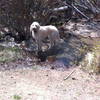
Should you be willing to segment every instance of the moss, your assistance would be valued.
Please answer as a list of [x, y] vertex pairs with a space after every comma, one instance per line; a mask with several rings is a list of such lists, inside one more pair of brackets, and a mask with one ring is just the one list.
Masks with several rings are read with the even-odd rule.
[[15, 100], [21, 100], [21, 96], [17, 95], [14, 95], [13, 98]]
[[18, 59], [22, 58], [21, 52], [19, 48], [15, 47], [8, 47], [10, 48], [5, 48], [1, 50], [0, 51], [0, 62], [9, 62], [14, 61]]

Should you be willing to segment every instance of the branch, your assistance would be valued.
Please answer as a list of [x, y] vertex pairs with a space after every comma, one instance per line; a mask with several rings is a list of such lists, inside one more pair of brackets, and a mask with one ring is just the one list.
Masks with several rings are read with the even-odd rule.
[[67, 6], [66, 6], [58, 8], [50, 9], [51, 12], [57, 12], [67, 10], [69, 6], [70, 7], [74, 9], [73, 10], [77, 12], [82, 15], [82, 16], [88, 20], [91, 18], [88, 17], [83, 13], [76, 7], [73, 5], [69, 5]]
[[63, 7], [51, 9], [49, 10], [51, 11], [58, 12], [59, 11], [63, 11], [68, 9], [68, 6], [65, 6]]
[[83, 13], [76, 7], [73, 5], [72, 6], [76, 12], [77, 12], [87, 19], [87, 20], [91, 19], [88, 17]]
[[77, 70], [73, 70], [68, 76], [63, 79], [65, 80], [67, 79]]

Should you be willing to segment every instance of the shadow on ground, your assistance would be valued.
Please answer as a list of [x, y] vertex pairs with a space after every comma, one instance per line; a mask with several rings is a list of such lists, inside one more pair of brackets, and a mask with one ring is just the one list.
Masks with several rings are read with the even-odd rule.
[[66, 39], [66, 40], [55, 47], [51, 49], [46, 51], [47, 52], [40, 53], [39, 58], [41, 58], [43, 60], [49, 57], [50, 56], [55, 56], [56, 60], [56, 62], [60, 62], [64, 64], [64, 65], [68, 67], [71, 66], [79, 64], [79, 63], [84, 57], [88, 50], [90, 49], [91, 45], [87, 43], [85, 42], [87, 41], [83, 41], [82, 38], [81, 38], [74, 36], [69, 37], [71, 38]]
[[[8, 70], [18, 68], [31, 68], [35, 66], [35, 67], [39, 65], [39, 66], [43, 68], [43, 67], [54, 69], [62, 69], [66, 70], [64, 69], [72, 67], [75, 66], [77, 66], [81, 60], [82, 60], [89, 49], [90, 48], [90, 44], [88, 44], [86, 40], [85, 42], [84, 39], [74, 36], [71, 36], [64, 41], [58, 45], [44, 52], [39, 52], [38, 55], [38, 57], [35, 53], [34, 55], [34, 50], [32, 49], [33, 51], [24, 51], [24, 54], [20, 48], [12, 47], [10, 49], [4, 50], [4, 47], [2, 51], [1, 49], [0, 58], [0, 69], [3, 70]], [[41, 59], [41, 60], [39, 63], [39, 59]], [[42, 66], [41, 64], [42, 62]]]

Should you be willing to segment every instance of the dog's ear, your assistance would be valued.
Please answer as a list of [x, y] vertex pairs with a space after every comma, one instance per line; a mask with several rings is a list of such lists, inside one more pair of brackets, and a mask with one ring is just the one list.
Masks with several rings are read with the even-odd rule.
[[37, 30], [39, 30], [40, 26], [39, 24], [36, 24]]
[[30, 25], [30, 32], [32, 32], [32, 27]]

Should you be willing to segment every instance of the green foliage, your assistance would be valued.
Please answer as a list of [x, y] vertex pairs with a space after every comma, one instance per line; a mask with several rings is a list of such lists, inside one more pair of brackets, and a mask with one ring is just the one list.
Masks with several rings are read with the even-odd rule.
[[14, 95], [13, 98], [15, 100], [21, 100], [21, 96], [17, 95]]

